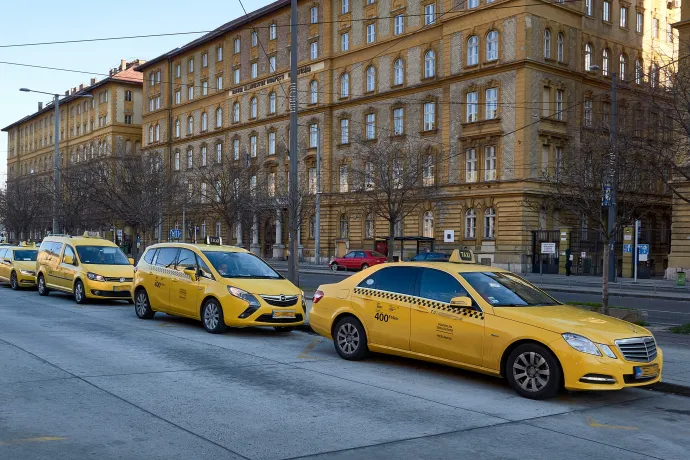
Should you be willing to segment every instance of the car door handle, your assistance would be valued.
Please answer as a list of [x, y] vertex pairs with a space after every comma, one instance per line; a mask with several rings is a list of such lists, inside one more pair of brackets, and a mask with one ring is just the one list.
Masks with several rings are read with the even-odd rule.
[[425, 313], [429, 313], [431, 311], [426, 307], [418, 305], [417, 305], [414, 307], [417, 311]]

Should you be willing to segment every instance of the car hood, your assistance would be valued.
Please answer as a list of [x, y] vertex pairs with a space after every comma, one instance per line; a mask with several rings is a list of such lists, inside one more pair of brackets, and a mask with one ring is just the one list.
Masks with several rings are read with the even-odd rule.
[[260, 295], [277, 295], [281, 294], [290, 295], [300, 295], [302, 291], [298, 288], [287, 279], [255, 279], [233, 278], [223, 278], [224, 283], [229, 286], [233, 286], [244, 290], [250, 293]]
[[109, 278], [133, 278], [134, 274], [134, 267], [131, 265], [109, 265], [87, 264], [82, 264], [83, 268], [87, 271]]
[[560, 334], [567, 333], [573, 333], [578, 334], [600, 343], [613, 344], [614, 340], [626, 338], [652, 336], [651, 332], [644, 328], [628, 322], [594, 312], [566, 305], [535, 307], [494, 307], [494, 312], [497, 316], [518, 322], [535, 326]]
[[36, 262], [34, 261], [13, 261], [13, 266], [18, 269], [23, 270], [36, 271]]

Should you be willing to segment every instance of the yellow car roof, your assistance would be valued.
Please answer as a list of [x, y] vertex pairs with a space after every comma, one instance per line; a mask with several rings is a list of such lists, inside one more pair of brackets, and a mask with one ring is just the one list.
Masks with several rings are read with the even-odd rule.
[[47, 236], [43, 241], [66, 243], [76, 246], [92, 246], [115, 247], [119, 247], [111, 241], [102, 238], [77, 236], [73, 237], [67, 236]]
[[510, 271], [500, 268], [474, 263], [463, 263], [441, 262], [426, 262], [420, 261], [418, 262], [403, 262], [395, 265], [408, 266], [413, 266], [439, 269], [445, 271], [455, 273], [488, 272], [500, 272], [505, 273]]
[[172, 247], [176, 247], [192, 249], [195, 248], [201, 251], [210, 252], [234, 252], [249, 253], [246, 249], [234, 246], [224, 245], [211, 245], [205, 244], [183, 243], [167, 242], [169, 243], [158, 243], [149, 247], [151, 248]]

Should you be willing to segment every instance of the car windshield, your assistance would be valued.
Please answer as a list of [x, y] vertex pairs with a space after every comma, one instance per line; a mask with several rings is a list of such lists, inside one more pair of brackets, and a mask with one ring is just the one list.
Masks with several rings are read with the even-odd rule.
[[37, 256], [38, 250], [14, 250], [14, 261], [37, 261]]
[[77, 246], [76, 249], [80, 260], [82, 264], [103, 265], [129, 265], [130, 263], [125, 255], [118, 247], [104, 246]]
[[203, 253], [222, 277], [227, 278], [242, 278], [265, 279], [282, 279], [280, 275], [261, 259], [250, 253], [236, 252], [207, 251]]
[[560, 303], [521, 278], [510, 273], [478, 272], [474, 273], [459, 273], [472, 287], [478, 293], [490, 304], [496, 307], [515, 307], [561, 305]]

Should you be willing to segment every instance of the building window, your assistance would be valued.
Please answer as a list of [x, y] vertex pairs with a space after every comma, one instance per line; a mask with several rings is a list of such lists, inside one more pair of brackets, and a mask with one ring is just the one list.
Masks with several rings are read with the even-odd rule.
[[394, 63], [394, 80], [393, 85], [402, 85], [404, 81], [404, 64], [402, 59], [398, 58]]
[[495, 146], [484, 146], [484, 164], [485, 174], [484, 181], [492, 181], [496, 180], [497, 172], [496, 174], [497, 164], [497, 160]]
[[180, 169], [180, 153], [179, 151], [175, 151], [174, 156], [174, 169], [177, 171], [181, 170]]
[[489, 88], [485, 90], [485, 120], [493, 119], [497, 118], [498, 90], [497, 88]]
[[180, 78], [181, 76], [181, 66], [178, 62], [175, 66], [175, 76], [176, 78]]
[[366, 41], [367, 43], [371, 43], [375, 42], [376, 38], [376, 25], [377, 24], [373, 23], [372, 24], [368, 24], [366, 27]]
[[609, 51], [608, 49], [604, 49], [602, 53], [602, 73], [605, 77], [609, 75]]
[[593, 0], [585, 0], [585, 4], [586, 14], [588, 16], [593, 16]]
[[257, 78], [258, 76], [258, 64], [257, 62], [253, 62], [252, 64], [251, 62], [251, 78]]
[[207, 130], [208, 126], [208, 116], [205, 112], [201, 114], [201, 131], [203, 132]]
[[628, 26], [628, 8], [626, 7], [620, 7], [620, 27], [623, 28], [627, 28]]
[[221, 164], [222, 162], [222, 143], [218, 142], [215, 147], [216, 149], [216, 164]]
[[374, 113], [371, 113], [366, 115], [365, 131], [366, 139], [371, 140], [376, 138], [376, 123], [375, 119], [376, 117]]
[[468, 44], [467, 49], [468, 47], [467, 58], [467, 65], [470, 66], [478, 64], [478, 59], [479, 41], [477, 36], [471, 36], [468, 40]]
[[592, 100], [590, 99], [585, 99], [584, 104], [584, 120], [585, 126], [590, 127], [592, 126]]
[[405, 16], [401, 14], [394, 16], [394, 35], [400, 35], [404, 33], [404, 18]]
[[269, 114], [275, 114], [276, 112], [276, 96], [275, 92], [271, 92], [269, 95]]
[[319, 54], [318, 53], [318, 41], [314, 41], [310, 43], [310, 59], [313, 60], [317, 59]]
[[269, 72], [273, 73], [276, 69], [276, 56], [270, 56], [269, 59]]
[[258, 44], [258, 35], [256, 31], [252, 31], [251, 34], [251, 45], [252, 47], [256, 47]]
[[188, 85], [188, 100], [190, 101], [193, 99], [194, 95], [194, 87], [190, 85], [189, 87]]
[[636, 32], [638, 33], [642, 33], [643, 31], [643, 13], [637, 11], [636, 16]]
[[605, 0], [604, 2], [603, 0], [603, 13], [602, 20], [606, 22], [611, 22], [610, 16], [611, 4], [610, 2]]
[[318, 81], [314, 80], [310, 82], [310, 103], [313, 104], [317, 104], [318, 102]]
[[271, 23], [269, 27], [269, 40], [275, 40], [277, 37], [277, 26], [275, 23]]
[[341, 34], [341, 51], [344, 52], [349, 50], [349, 33], [345, 33]]
[[434, 227], [433, 214], [430, 210], [424, 213], [423, 220], [423, 236], [429, 238], [434, 238]]
[[193, 118], [191, 115], [188, 119], [187, 134], [189, 135], [193, 134], [193, 127], [194, 123]]
[[216, 48], [217, 57], [216, 55], [216, 61], [218, 62], [222, 62], [223, 60], [223, 47], [224, 46], [220, 45]]
[[180, 137], [181, 135], [181, 124], [179, 119], [176, 119], [175, 122], [175, 137]]
[[557, 38], [557, 58], [558, 62], [564, 62], [564, 36], [562, 33], [558, 33]]
[[468, 92], [466, 96], [466, 123], [475, 122], [478, 120], [478, 112], [477, 108], [478, 100], [478, 92]]
[[239, 102], [234, 102], [233, 105], [233, 123], [239, 123], [240, 121], [240, 106]]
[[560, 121], [564, 120], [563, 119], [563, 108], [564, 90], [558, 89], [556, 91], [556, 119]]
[[653, 38], [659, 38], [659, 19], [657, 18], [653, 18], [652, 21], [652, 34]]
[[466, 183], [472, 183], [477, 182], [477, 157], [475, 148], [470, 148], [466, 150], [466, 160], [465, 165]]
[[476, 236], [476, 214], [474, 209], [472, 207], [466, 211], [465, 220], [465, 239], [474, 239]]
[[429, 50], [425, 53], [424, 64], [424, 78], [433, 78], [435, 75], [435, 53], [433, 50]]
[[317, 184], [316, 169], [312, 167], [311, 166], [308, 170], [308, 193], [314, 195], [312, 194], [316, 194], [317, 188]]
[[341, 75], [340, 84], [340, 96], [341, 98], [345, 98], [349, 97], [349, 74], [345, 73]]
[[374, 66], [369, 66], [366, 70], [366, 90], [367, 92], [371, 92], [375, 91], [376, 87], [376, 70]]
[[239, 139], [234, 139], [233, 142], [233, 159], [235, 160], [239, 160], [240, 150], [240, 143]]
[[155, 129], [155, 140], [156, 142], [160, 141], [160, 125], [158, 124], [156, 124]]
[[201, 166], [203, 167], [207, 166], [207, 148], [204, 144], [201, 148]]
[[643, 66], [641, 60], [637, 59], [635, 62], [635, 83], [639, 85], [642, 84], [643, 74]]
[[551, 56], [551, 33], [549, 29], [545, 29], [544, 34], [544, 58], [548, 60]]
[[[125, 101], [127, 101], [131, 102], [132, 100], [132, 91], [130, 90], [126, 90], [125, 93]], [[87, 107], [86, 103], [85, 102], [84, 106], [85, 112]]]
[[221, 128], [223, 123], [223, 115], [222, 108], [218, 107], [216, 111], [216, 128]]
[[252, 119], [257, 118], [258, 108], [257, 99], [256, 97], [252, 97], [250, 101], [250, 118]]
[[348, 238], [349, 228], [349, 223], [348, 218], [346, 214], [342, 214], [340, 217], [339, 226], [339, 230], [340, 238]]
[[424, 116], [423, 131], [431, 131], [435, 129], [436, 103], [434, 102], [428, 102], [424, 104]]
[[309, 148], [317, 148], [318, 146], [318, 125], [316, 124], [312, 124], [310, 125], [309, 136]]
[[180, 90], [176, 90], [175, 93], [175, 104], [180, 104], [181, 102], [181, 92]]
[[202, 84], [202, 95], [204, 96], [208, 95], [208, 81], [203, 81]]
[[310, 23], [313, 24], [317, 24], [318, 22], [318, 7], [314, 6], [315, 7], [311, 7], [310, 12]]
[[394, 128], [393, 133], [395, 135], [402, 135], [404, 132], [404, 108], [400, 107], [393, 110], [393, 124]]
[[201, 57], [202, 64], [202, 68], [204, 68], [208, 66], [208, 53], [203, 53]]
[[430, 25], [434, 23], [435, 23], [435, 4], [431, 3], [433, 4], [428, 4], [424, 6], [424, 24], [426, 25]]
[[479, 0], [469, 0], [467, 1], [468, 9], [470, 9], [477, 8], [479, 5]]
[[[133, 116], [131, 115], [125, 115], [124, 120], [125, 118], [125, 124], [132, 124], [133, 122]], [[84, 123], [84, 133], [86, 133], [86, 126]]]
[[239, 54], [241, 51], [241, 39], [239, 38], [235, 38], [234, 41], [234, 52], [235, 54]]
[[495, 226], [495, 222], [496, 214], [494, 208], [489, 208], [484, 211], [484, 228], [483, 233], [484, 239], [494, 239]]
[[425, 155], [423, 161], [423, 174], [422, 179], [423, 186], [428, 187], [433, 186], [435, 181], [435, 168], [434, 159], [432, 155]]
[[349, 144], [349, 119], [341, 119], [340, 122], [340, 126], [341, 144]]
[[191, 57], [188, 61], [188, 73], [193, 73], [194, 71], [194, 59], [192, 58]]
[[625, 55], [621, 53], [619, 60], [619, 74], [618, 76], [621, 81], [624, 81], [626, 76], [627, 59]]
[[592, 59], [592, 45], [588, 42], [585, 46], [585, 71], [591, 71]]
[[673, 32], [673, 28], [671, 24], [667, 24], [666, 27], [667, 28], [666, 35], [666, 39], [667, 41], [672, 43], [674, 39]]
[[223, 77], [221, 76], [217, 76], [216, 80], [217, 80], [216, 86], [216, 90], [218, 91], [222, 91], [223, 87]]
[[275, 155], [276, 151], [276, 135], [275, 131], [270, 131], [268, 134], [268, 155]]
[[365, 222], [365, 239], [373, 239], [374, 237], [374, 217], [373, 213], [370, 213], [366, 215]]
[[498, 32], [494, 30], [487, 33], [486, 54], [486, 61], [493, 61], [498, 59]]
[[345, 14], [349, 12], [350, 11], [349, 4], [349, 0], [341, 0], [341, 14]]
[[348, 182], [348, 170], [346, 165], [341, 165], [339, 169], [339, 189], [340, 193], [344, 193], [348, 192], [349, 187]]
[[257, 136], [255, 135], [251, 135], [249, 141], [250, 139], [250, 156], [252, 157], [256, 157], [257, 155]]

